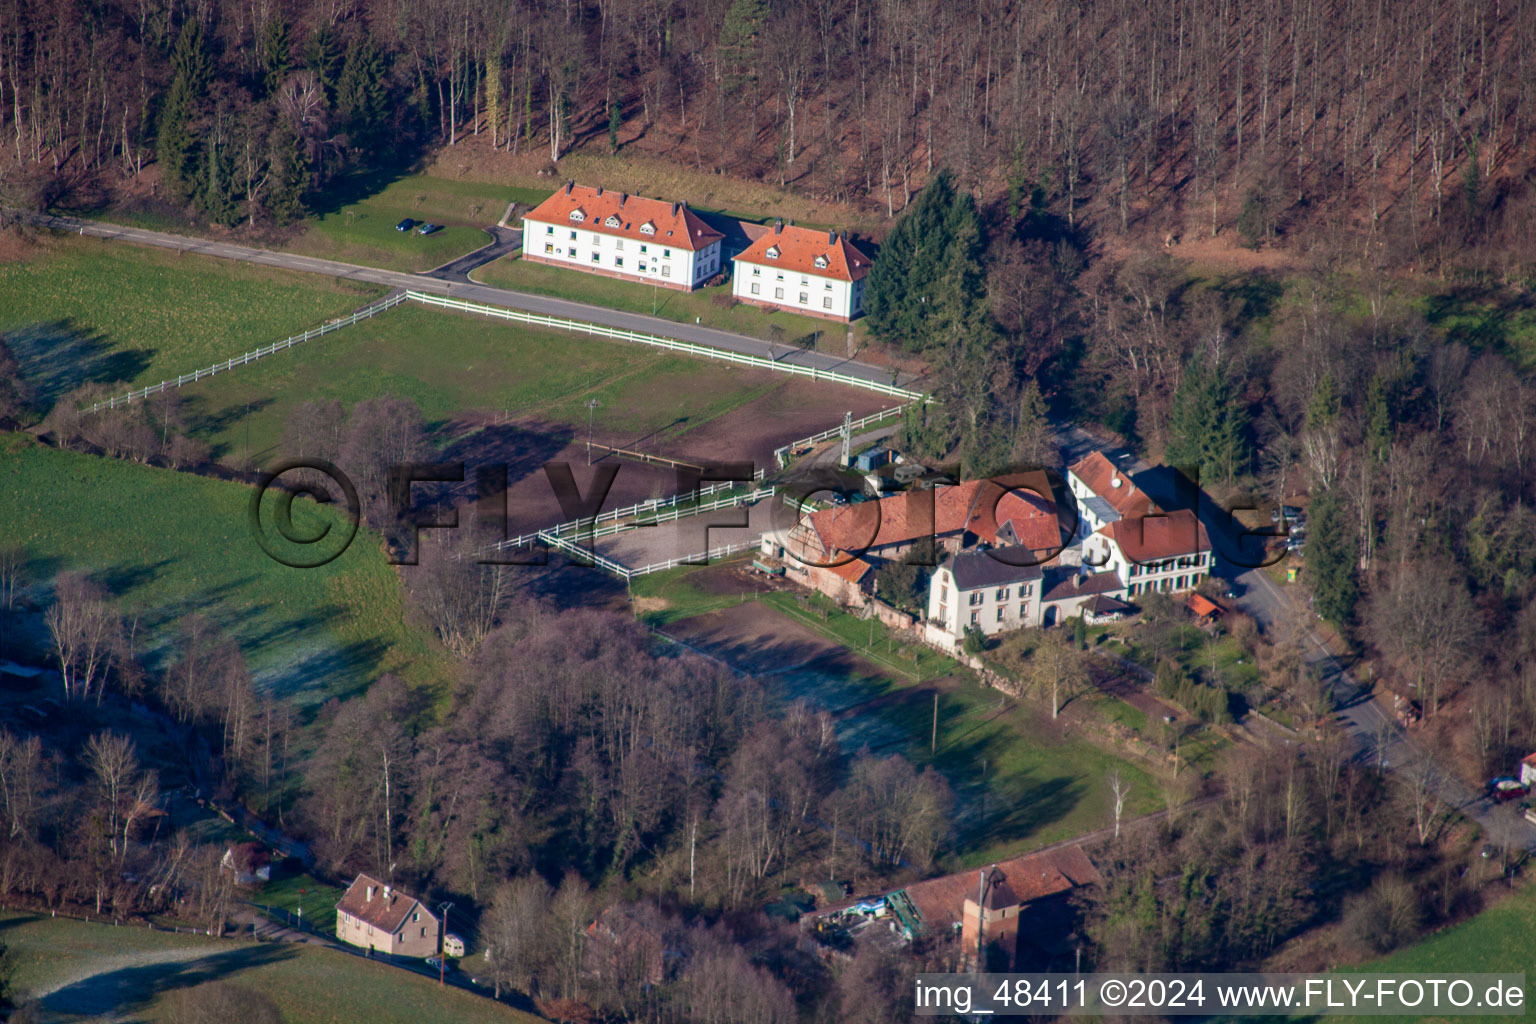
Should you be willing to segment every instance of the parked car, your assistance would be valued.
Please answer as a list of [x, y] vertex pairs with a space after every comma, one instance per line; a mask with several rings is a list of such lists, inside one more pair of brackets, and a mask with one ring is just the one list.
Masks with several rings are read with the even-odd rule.
[[425, 236], [441, 230], [441, 225], [429, 223], [424, 223], [417, 230], [417, 234]]
[[394, 227], [399, 232], [407, 232], [416, 226], [417, 222], [411, 218], [405, 218]]

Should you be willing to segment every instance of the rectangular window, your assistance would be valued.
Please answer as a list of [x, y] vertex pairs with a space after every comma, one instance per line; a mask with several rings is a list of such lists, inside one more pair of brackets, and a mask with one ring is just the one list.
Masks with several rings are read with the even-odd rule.
[[624, 243], [622, 239], [615, 239], [615, 245], [616, 251], [623, 251], [624, 247]]
[[591, 240], [593, 245], [601, 245], [601, 239], [598, 234], [594, 233]]
[[1001, 622], [1004, 620], [1004, 616], [1005, 610], [1003, 606], [999, 606], [996, 610], [996, 621]]
[[979, 626], [980, 622], [980, 615], [979, 611], [972, 611], [970, 621], [972, 626]]
[[775, 288], [775, 298], [779, 299], [783, 299], [783, 288]]
[[550, 243], [546, 243], [544, 247], [545, 254], [552, 254], [554, 251], [554, 246]]
[[802, 291], [799, 295], [799, 303], [803, 305], [808, 304], [808, 294]]
[[761, 272], [760, 268], [754, 266], [752, 269], [752, 276], [760, 276]]
[[808, 286], [808, 277], [802, 276], [800, 280], [800, 286], [804, 287]]
[[970, 593], [969, 604], [973, 606], [979, 605], [982, 603], [984, 595], [979, 591]]
[[615, 266], [621, 268], [624, 266], [624, 261], [623, 257], [619, 256], [615, 258]]
[[756, 295], [760, 293], [760, 284], [757, 282], [752, 282], [750, 288], [751, 294]]
[[832, 289], [832, 285], [830, 281], [824, 283], [824, 290], [829, 291]]
[[663, 248], [663, 258], [671, 258], [671, 252], [669, 248]]
[[825, 309], [832, 309], [832, 299], [829, 295], [823, 299], [823, 305]]
[[1018, 607], [1018, 615], [1021, 620], [1027, 619], [1027, 604], [1020, 604]]
[[577, 250], [573, 247], [567, 250], [569, 258], [573, 258], [573, 259], [577, 257]]
[[554, 235], [554, 229], [552, 225], [546, 225], [546, 235]]
[[784, 276], [781, 272], [776, 275], [776, 281], [784, 281]]
[[1009, 595], [1009, 588], [1003, 587], [997, 590], [995, 597], [999, 602], [1008, 600]]
[[637, 265], [637, 269], [640, 273], [644, 273], [647, 271], [647, 267], [643, 261], [640, 261]]
[[938, 616], [940, 620], [947, 621], [948, 615], [947, 605], [940, 604], [938, 610]]
[[600, 254], [595, 251], [591, 253], [591, 260], [594, 264], [600, 262]]
[[670, 265], [662, 265], [661, 270], [662, 276], [666, 277], [670, 277]]
[[577, 240], [577, 231], [571, 230], [569, 236], [570, 240]]
[[648, 252], [648, 248], [646, 244], [641, 244], [640, 249], [640, 253], [644, 254]]

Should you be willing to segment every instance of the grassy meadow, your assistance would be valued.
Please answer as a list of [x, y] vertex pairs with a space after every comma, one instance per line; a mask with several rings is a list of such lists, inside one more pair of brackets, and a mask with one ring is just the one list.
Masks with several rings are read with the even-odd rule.
[[[254, 541], [247, 517], [251, 489], [246, 485], [44, 447], [25, 435], [0, 435], [0, 516], [8, 539], [24, 545], [32, 559], [27, 578], [43, 582], [64, 568], [90, 571], [120, 598], [125, 614], [139, 618], [140, 647], [151, 655], [174, 637], [176, 619], [194, 609], [221, 620], [239, 641], [260, 684], [308, 703], [358, 690], [382, 672], [392, 671], [415, 683], [432, 683], [438, 665], [436, 649], [424, 634], [407, 624], [399, 583], [376, 538], [362, 529], [345, 552], [325, 566], [311, 569], [288, 568], [267, 556]], [[308, 532], [335, 521], [335, 513], [302, 500], [293, 504], [296, 529]]]
[[596, 398], [598, 435], [629, 440], [664, 431], [691, 429], [787, 383], [787, 378], [748, 374], [728, 364], [670, 354], [647, 347], [534, 328], [406, 304], [379, 316], [278, 356], [182, 389], [191, 420], [223, 457], [243, 461], [248, 429], [250, 449], [256, 460], [280, 441], [288, 414], [303, 401], [335, 398], [345, 406], [384, 394], [415, 399], [429, 423], [439, 426], [468, 413], [538, 419], [584, 433], [588, 417], [587, 400]]
[[440, 988], [434, 978], [315, 945], [224, 940], [12, 913], [0, 916], [0, 939], [7, 947], [14, 992], [37, 999], [49, 1021], [126, 1020], [171, 1024], [177, 991], [213, 979], [271, 998], [289, 1024], [348, 1024], [364, 1020], [379, 1024], [411, 1024], [427, 1018], [486, 1024], [539, 1021], [536, 1017], [453, 987]]
[[82, 383], [97, 382], [128, 387], [154, 383], [266, 344], [351, 311], [382, 294], [382, 290], [335, 279], [100, 240], [44, 235], [21, 262], [0, 263], [0, 330], [44, 404]]

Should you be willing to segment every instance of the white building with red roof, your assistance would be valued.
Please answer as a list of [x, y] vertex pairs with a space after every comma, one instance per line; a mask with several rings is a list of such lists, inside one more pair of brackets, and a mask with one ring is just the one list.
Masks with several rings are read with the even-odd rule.
[[767, 308], [822, 317], [847, 322], [863, 315], [865, 280], [872, 264], [870, 257], [848, 240], [845, 233], [797, 227], [776, 221], [772, 229], [761, 234], [746, 250], [734, 257], [733, 296], [740, 301]]
[[597, 187], [580, 186], [570, 182], [524, 216], [522, 254], [527, 260], [684, 291], [694, 290], [722, 270], [724, 234], [709, 225], [683, 203], [641, 197]]
[[1180, 509], [1166, 514], [1156, 514], [1113, 522], [1097, 530], [1083, 545], [1083, 564], [1115, 574], [1125, 582], [1127, 595], [1131, 597], [1152, 592], [1177, 593], [1195, 589], [1211, 573], [1213, 557], [1207, 532], [1192, 510]]

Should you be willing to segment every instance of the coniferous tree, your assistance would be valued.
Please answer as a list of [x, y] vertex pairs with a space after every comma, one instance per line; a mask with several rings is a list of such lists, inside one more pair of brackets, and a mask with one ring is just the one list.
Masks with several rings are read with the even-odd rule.
[[269, 209], [280, 222], [287, 222], [301, 218], [304, 214], [304, 197], [308, 187], [309, 163], [300, 141], [289, 120], [285, 117], [279, 119], [270, 137], [270, 159]]
[[261, 87], [265, 96], [276, 95], [293, 66], [291, 54], [292, 44], [289, 27], [286, 21], [279, 15], [271, 18], [263, 30], [259, 45], [259, 57], [261, 69]]
[[204, 170], [198, 196], [198, 205], [211, 222], [223, 225], [233, 225], [240, 217], [232, 191], [233, 166], [226, 146], [217, 137], [208, 139], [205, 145]]
[[304, 66], [315, 73], [323, 88], [328, 102], [335, 102], [338, 79], [343, 64], [343, 51], [332, 29], [327, 25], [322, 25], [307, 41], [304, 52]]
[[212, 72], [201, 21], [194, 17], [184, 24], [172, 56], [173, 77], [160, 118], [157, 140], [157, 157], [163, 181], [168, 191], [177, 198], [186, 199], [196, 192], [201, 170], [194, 123], [206, 97]]
[[384, 57], [371, 36], [364, 34], [349, 47], [336, 89], [336, 106], [340, 124], [347, 133], [354, 149], [370, 150], [381, 136], [388, 117]]
[[1347, 628], [1354, 620], [1359, 591], [1356, 569], [1358, 555], [1353, 532], [1337, 496], [1330, 491], [1312, 503], [1311, 510], [1306, 572], [1310, 579], [1317, 613], [1340, 628]]
[[769, 18], [770, 10], [767, 0], [732, 0], [725, 17], [718, 39], [718, 50], [728, 92], [734, 93], [745, 89], [756, 82], [756, 61], [760, 49], [759, 36]]
[[940, 275], [949, 241], [945, 234], [955, 198], [952, 176], [943, 170], [918, 195], [887, 238], [867, 278], [865, 301], [868, 327], [875, 336], [914, 351], [925, 348], [925, 331], [934, 285]]
[[1247, 466], [1249, 454], [1247, 442], [1247, 414], [1221, 367], [1209, 359], [1197, 358], [1188, 365], [1173, 400], [1167, 458], [1170, 463], [1181, 466], [1198, 466], [1203, 477], [1230, 481]]

